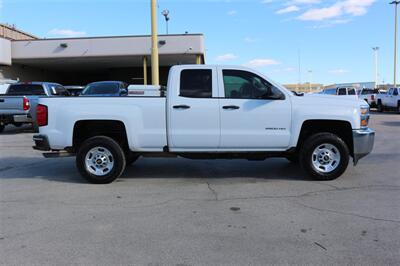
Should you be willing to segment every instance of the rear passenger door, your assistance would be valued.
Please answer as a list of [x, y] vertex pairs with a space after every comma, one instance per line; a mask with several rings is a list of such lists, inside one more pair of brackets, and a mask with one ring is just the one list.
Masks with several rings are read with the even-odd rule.
[[174, 88], [168, 88], [175, 90], [172, 92], [168, 92], [168, 144], [171, 151], [213, 151], [218, 149], [220, 140], [220, 116], [216, 68], [203, 66], [195, 66], [191, 69], [183, 68], [177, 73]]

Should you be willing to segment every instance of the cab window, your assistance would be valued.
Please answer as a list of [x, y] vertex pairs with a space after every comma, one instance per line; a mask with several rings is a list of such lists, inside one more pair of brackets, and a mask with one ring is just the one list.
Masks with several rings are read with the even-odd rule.
[[394, 97], [395, 96], [398, 96], [399, 95], [398, 90], [396, 87], [393, 92]]
[[346, 88], [339, 88], [338, 91], [338, 95], [347, 95], [347, 92]]
[[240, 99], [273, 99], [277, 100], [284, 99], [284, 94], [270, 83], [257, 75], [253, 73], [245, 71], [237, 70], [223, 70], [223, 80], [224, 84], [225, 98]]
[[182, 70], [180, 80], [180, 92], [179, 96], [183, 97], [194, 98], [212, 98], [212, 69], [190, 69], [188, 70]]
[[354, 88], [349, 88], [348, 91], [348, 95], [356, 95], [356, 92]]

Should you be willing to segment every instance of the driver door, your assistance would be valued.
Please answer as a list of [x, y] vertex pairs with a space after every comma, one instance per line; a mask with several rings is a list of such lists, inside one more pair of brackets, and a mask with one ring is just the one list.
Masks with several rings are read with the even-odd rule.
[[[291, 104], [288, 96], [286, 95], [266, 80], [258, 75], [247, 70], [241, 70], [225, 68], [218, 68], [218, 77], [219, 86], [221, 123], [221, 135], [220, 150], [225, 151], [255, 151], [278, 150], [285, 149], [289, 146], [291, 126]], [[282, 96], [280, 99], [264, 98], [265, 93], [271, 93], [276, 96]]]

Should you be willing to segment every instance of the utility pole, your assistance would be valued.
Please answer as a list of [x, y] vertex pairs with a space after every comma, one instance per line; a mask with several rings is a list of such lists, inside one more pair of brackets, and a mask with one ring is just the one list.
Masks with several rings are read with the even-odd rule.
[[400, 4], [400, 1], [393, 1], [389, 4], [394, 4], [395, 6], [395, 23], [394, 46], [394, 83], [394, 87], [397, 87], [397, 23], [398, 25], [397, 20], [398, 14], [397, 16], [398, 10], [398, 4]]
[[311, 84], [312, 80], [312, 75], [313, 71], [312, 70], [308, 70], [309, 76], [310, 74], [309, 83], [309, 91], [311, 94], [312, 90], [312, 82]]
[[379, 80], [378, 63], [378, 57], [379, 47], [374, 47], [372, 48], [374, 52], [375, 64], [375, 88], [378, 88], [379, 86]]
[[157, 17], [157, 0], [151, 0], [151, 46], [151, 59], [152, 81], [152, 85], [159, 85], [159, 57], [158, 48]]

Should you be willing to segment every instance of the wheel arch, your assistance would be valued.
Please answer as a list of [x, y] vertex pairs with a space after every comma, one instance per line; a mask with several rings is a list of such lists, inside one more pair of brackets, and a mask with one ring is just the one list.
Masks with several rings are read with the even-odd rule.
[[129, 150], [129, 141], [127, 133], [126, 127], [123, 121], [109, 119], [111, 120], [79, 120], [75, 122], [73, 129], [72, 141], [73, 149], [76, 152], [84, 141], [92, 137], [99, 136], [106, 136], [111, 138], [117, 142], [125, 150]]
[[296, 147], [297, 150], [301, 148], [301, 146], [308, 137], [317, 133], [328, 132], [336, 135], [340, 137], [346, 144], [350, 152], [351, 157], [354, 153], [353, 136], [352, 126], [350, 122], [345, 120], [327, 120], [311, 119], [309, 120], [305, 120], [302, 125], [300, 131]]

